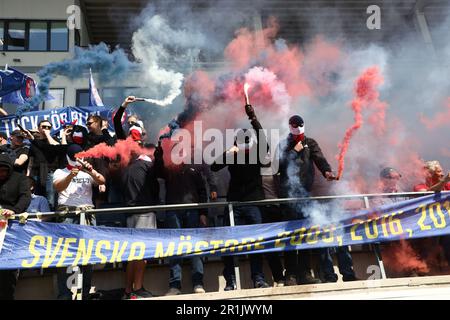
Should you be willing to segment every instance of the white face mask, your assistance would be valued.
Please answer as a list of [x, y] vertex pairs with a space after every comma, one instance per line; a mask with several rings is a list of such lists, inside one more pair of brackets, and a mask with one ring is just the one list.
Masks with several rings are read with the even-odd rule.
[[73, 167], [81, 167], [81, 164], [76, 161], [71, 160], [69, 157], [69, 156], [66, 155], [66, 158], [69, 165]]
[[296, 135], [304, 134], [305, 130], [305, 126], [304, 124], [301, 128], [300, 126], [296, 128], [294, 127], [290, 124], [289, 123], [289, 127], [291, 134]]

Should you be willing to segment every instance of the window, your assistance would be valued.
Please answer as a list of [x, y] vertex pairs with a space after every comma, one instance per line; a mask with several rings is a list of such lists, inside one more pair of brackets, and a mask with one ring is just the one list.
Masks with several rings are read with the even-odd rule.
[[85, 106], [89, 106], [89, 89], [78, 89], [80, 90], [76, 90], [76, 106], [81, 106], [81, 107]]
[[68, 49], [68, 30], [65, 22], [52, 22], [51, 25], [51, 46], [50, 51], [67, 51]]
[[0, 20], [0, 39], [4, 44], [0, 43], [0, 51], [68, 51], [69, 47], [69, 33], [65, 21], [34, 21], [12, 20]]
[[26, 41], [25, 32], [26, 28], [25, 27], [25, 22], [11, 22], [8, 27], [8, 31], [7, 40], [8, 50], [21, 51], [25, 50], [25, 39]]
[[75, 29], [75, 46], [81, 46], [81, 38], [80, 31], [77, 29]]
[[49, 89], [49, 94], [53, 99], [45, 101], [43, 107], [44, 110], [48, 109], [59, 108], [63, 107], [64, 105], [64, 101], [65, 89], [63, 88], [57, 88], [53, 89]]
[[47, 39], [48, 27], [47, 22], [31, 22], [30, 24], [29, 43], [29, 50], [32, 51], [46, 51], [47, 49]]

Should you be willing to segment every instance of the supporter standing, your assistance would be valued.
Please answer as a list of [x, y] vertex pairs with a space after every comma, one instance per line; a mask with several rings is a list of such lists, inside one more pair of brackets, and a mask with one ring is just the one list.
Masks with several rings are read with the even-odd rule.
[[[260, 145], [267, 150], [267, 141], [261, 126], [251, 105], [246, 105], [245, 110], [253, 128], [256, 132], [256, 139], [252, 136], [250, 136], [243, 130], [236, 135], [234, 146], [229, 149], [214, 162], [211, 166], [211, 170], [215, 172], [227, 167], [230, 174], [230, 179], [227, 197], [227, 201], [239, 201], [264, 200], [264, 193], [260, 171], [263, 163], [259, 156], [258, 147]], [[241, 207], [234, 207], [234, 219], [236, 225], [253, 224], [258, 224], [262, 223], [262, 218], [260, 209], [256, 206], [245, 206]], [[263, 261], [263, 256], [260, 254], [251, 254], [250, 259], [251, 275], [255, 288], [265, 288], [269, 287], [265, 280], [264, 274], [262, 269]], [[225, 266], [223, 273], [226, 281], [225, 291], [236, 290], [236, 280], [234, 270], [234, 265], [233, 256], [227, 256], [223, 258]], [[225, 212], [224, 221], [224, 225], [230, 225], [229, 215]], [[257, 161], [253, 164], [250, 156], [257, 154]], [[243, 159], [243, 163], [238, 163]]]
[[[67, 166], [63, 169], [58, 169], [54, 172], [53, 179], [53, 184], [55, 189], [58, 194], [58, 202], [57, 210], [63, 214], [67, 211], [86, 211], [94, 208], [92, 200], [92, 190], [95, 185], [100, 185], [105, 183], [104, 177], [100, 174], [88, 163], [83, 160], [81, 165], [76, 159], [75, 155], [83, 150], [81, 146], [77, 144], [72, 144], [67, 149]], [[65, 268], [58, 268], [57, 281], [58, 279], [58, 299], [65, 300], [72, 300], [72, 294], [67, 285], [68, 275]], [[92, 266], [83, 266], [83, 299], [88, 297], [91, 286], [91, 280]], [[80, 214], [73, 217], [65, 217], [62, 215], [59, 220], [63, 223], [74, 224], [80, 224]], [[96, 226], [95, 215], [90, 213], [86, 213], [86, 224]]]

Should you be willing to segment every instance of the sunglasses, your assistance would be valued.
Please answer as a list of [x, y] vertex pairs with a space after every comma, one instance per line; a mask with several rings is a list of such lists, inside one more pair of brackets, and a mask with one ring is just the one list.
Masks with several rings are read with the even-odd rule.
[[53, 127], [49, 126], [41, 126], [42, 129], [50, 129]]
[[91, 122], [87, 122], [86, 124], [87, 126], [91, 126], [94, 122], [93, 121]]

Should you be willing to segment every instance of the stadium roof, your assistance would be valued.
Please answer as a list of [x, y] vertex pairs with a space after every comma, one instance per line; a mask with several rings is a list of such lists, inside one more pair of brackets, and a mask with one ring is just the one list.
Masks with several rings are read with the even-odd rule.
[[[364, 42], [384, 41], [391, 40], [404, 35], [403, 30], [414, 30], [415, 26], [413, 17], [416, 9], [423, 12], [430, 30], [442, 23], [447, 17], [447, 13], [450, 7], [450, 0], [386, 0], [382, 1], [370, 0], [271, 0], [247, 1], [239, 1], [240, 12], [252, 12], [254, 3], [260, 4], [258, 10], [261, 15], [263, 24], [271, 16], [277, 17], [280, 25], [279, 36], [290, 42], [300, 43], [317, 32], [332, 34], [338, 32], [353, 40], [358, 40]], [[89, 35], [92, 43], [105, 42], [112, 46], [119, 45], [129, 52], [131, 44], [131, 36], [134, 30], [132, 22], [151, 1], [147, 0], [80, 0], [80, 4], [86, 18]], [[379, 5], [382, 10], [382, 29], [374, 32], [366, 27], [366, 21], [369, 16], [366, 12], [367, 7], [374, 4]], [[175, 6], [181, 2], [190, 4], [194, 8], [194, 12], [200, 13], [208, 7], [211, 1], [205, 0], [165, 0], [164, 5], [170, 5], [170, 1]], [[231, 9], [236, 0], [219, 0], [225, 17], [227, 9], [236, 14], [235, 8]], [[311, 22], [317, 19], [322, 19], [318, 29], [317, 24]]]

